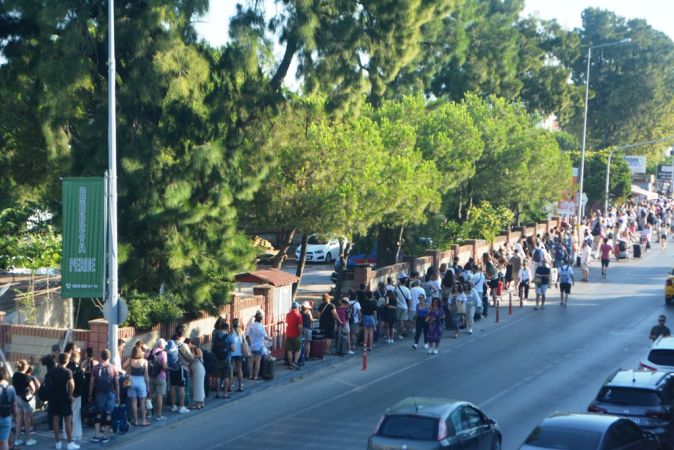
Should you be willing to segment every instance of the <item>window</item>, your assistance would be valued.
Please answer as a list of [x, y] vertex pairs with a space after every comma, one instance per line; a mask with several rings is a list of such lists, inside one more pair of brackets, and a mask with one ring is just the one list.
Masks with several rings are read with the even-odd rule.
[[400, 438], [418, 440], [436, 440], [438, 433], [438, 419], [430, 417], [417, 416], [411, 415], [387, 415], [379, 429], [377, 435], [392, 438]]
[[661, 400], [656, 391], [645, 389], [637, 389], [625, 387], [608, 387], [603, 387], [598, 396], [597, 400], [602, 402], [619, 405], [642, 406], [657, 406], [661, 404]]
[[621, 420], [612, 425], [610, 433], [615, 436], [618, 442], [620, 447], [640, 442], [643, 438], [643, 432], [637, 425], [627, 420]]
[[649, 353], [648, 360], [653, 363], [659, 365], [674, 366], [674, 350], [662, 349], [654, 349]]
[[484, 421], [482, 415], [478, 411], [471, 407], [467, 406], [463, 408], [467, 423], [469, 428], [476, 428], [484, 425]]
[[459, 409], [454, 410], [450, 415], [448, 420], [451, 422], [452, 426], [457, 434], [462, 431], [466, 429], [463, 425], [461, 420], [462, 414], [460, 407]]
[[602, 436], [602, 433], [594, 431], [570, 429], [566, 428], [537, 426], [524, 443], [535, 447], [550, 448], [564, 450], [590, 449], [596, 448]]

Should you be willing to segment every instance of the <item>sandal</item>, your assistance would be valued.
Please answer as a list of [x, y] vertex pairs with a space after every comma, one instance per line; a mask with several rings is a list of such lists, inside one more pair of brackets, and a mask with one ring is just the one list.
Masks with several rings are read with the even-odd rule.
[[236, 390], [239, 392], [243, 392], [244, 391], [244, 387], [242, 386], [238, 386], [240, 387]]
[[143, 424], [140, 425], [143, 427], [147, 427], [151, 425], [149, 422], [147, 422]]
[[230, 397], [230, 395], [225, 395], [221, 398], [225, 399], [229, 399]]

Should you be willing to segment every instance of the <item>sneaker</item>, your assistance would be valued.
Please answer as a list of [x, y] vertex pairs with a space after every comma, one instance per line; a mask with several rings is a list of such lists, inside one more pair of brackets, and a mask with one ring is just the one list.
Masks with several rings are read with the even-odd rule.
[[415, 351], [417, 348], [417, 344], [412, 344], [412, 347]]
[[178, 412], [179, 408], [175, 405], [171, 407], [171, 412], [176, 413], [174, 412]]
[[301, 370], [301, 368], [297, 363], [293, 363], [292, 367], [296, 370]]
[[97, 436], [93, 436], [90, 440], [90, 442], [95, 443], [99, 443], [101, 442], [101, 438]]
[[62, 444], [59, 440], [57, 443], [56, 441], [54, 448], [58, 450], [60, 450], [62, 448]]
[[433, 353], [433, 349], [429, 349], [427, 352], [428, 354], [432, 354]]
[[353, 351], [349, 351], [348, 353], [349, 355], [353, 355], [356, 353]]
[[403, 340], [404, 338], [404, 336], [403, 335], [399, 335], [398, 338], [399, 340]]
[[31, 438], [32, 439], [27, 440], [25, 443], [26, 446], [32, 446], [36, 444], [37, 442], [36, 440]]
[[424, 346], [425, 349], [428, 349], [429, 347], [428, 343], [425, 343]]
[[433, 354], [438, 354], [438, 349], [433, 349]]
[[66, 450], [76, 450], [80, 449], [80, 446], [74, 442], [69, 442], [66, 447]]
[[14, 446], [19, 446], [25, 443], [24, 440], [20, 439], [18, 439], [14, 441]]
[[103, 444], [107, 443], [111, 440], [110, 439], [109, 437], [104, 437], [100, 438], [99, 442]]
[[184, 407], [182, 407], [177, 411], [181, 414], [186, 414], [190, 412], [191, 411], [187, 408], [183, 406]]
[[468, 334], [472, 335], [473, 333], [473, 331], [472, 326], [470, 329], [469, 327]]
[[165, 421], [168, 419], [165, 416], [161, 415], [162, 416], [158, 416], [154, 418], [154, 420], [159, 421]]

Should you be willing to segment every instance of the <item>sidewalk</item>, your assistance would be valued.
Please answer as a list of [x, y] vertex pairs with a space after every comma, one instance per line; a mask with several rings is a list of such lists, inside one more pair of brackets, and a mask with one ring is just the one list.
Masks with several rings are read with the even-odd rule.
[[[277, 361], [274, 380], [267, 381], [256, 381], [244, 380], [245, 392], [239, 393], [235, 388], [228, 400], [216, 399], [212, 393], [206, 400], [204, 410], [183, 414], [164, 412], [168, 420], [161, 422], [151, 420], [152, 425], [148, 427], [138, 427], [123, 435], [112, 435], [110, 442], [106, 444], [93, 443], [89, 442], [94, 433], [93, 428], [84, 428], [83, 439], [79, 444], [84, 448], [112, 447], [146, 433], [150, 433], [176, 427], [183, 419], [199, 415], [208, 410], [212, 410], [233, 402], [238, 402], [258, 392], [272, 387], [293, 383], [324, 369], [338, 367], [346, 361], [354, 362], [362, 358], [362, 354], [357, 350], [356, 355], [334, 356], [328, 355], [322, 360], [309, 360], [300, 371], [287, 369], [283, 361]], [[533, 288], [530, 292], [530, 300], [521, 309], [517, 294], [512, 289], [512, 315], [508, 314], [509, 291], [505, 291], [501, 298], [499, 310], [499, 323], [496, 324], [496, 307], [490, 305], [488, 312], [490, 316], [475, 323], [474, 334], [485, 333], [504, 323], [526, 314], [535, 314], [532, 307], [535, 299]], [[32, 447], [20, 446], [15, 448], [48, 449], [54, 448], [54, 436], [47, 429], [45, 412], [38, 412], [35, 417], [34, 438], [39, 442]], [[375, 361], [378, 354], [392, 350], [403, 351], [411, 349], [411, 338], [397, 340], [392, 344], [386, 344], [380, 339], [368, 356]], [[574, 297], [582, 295], [604, 281], [599, 278], [599, 266], [596, 262], [591, 269], [591, 281], [587, 283], [576, 283], [571, 294], [570, 302], [574, 302]], [[658, 255], [662, 250], [654, 248], [639, 259], [632, 258], [618, 262], [611, 260], [611, 264], [624, 265], [635, 265]], [[547, 304], [552, 309], [559, 304], [559, 291], [553, 287], [548, 292]], [[444, 346], [450, 346], [455, 342], [450, 332], [445, 332], [443, 336], [445, 341]], [[467, 335], [462, 331], [459, 342]], [[574, 268], [576, 275], [580, 275], [580, 269]]]

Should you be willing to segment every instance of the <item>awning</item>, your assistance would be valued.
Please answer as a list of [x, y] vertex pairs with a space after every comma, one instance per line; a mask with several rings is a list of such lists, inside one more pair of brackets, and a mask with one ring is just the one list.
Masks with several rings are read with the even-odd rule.
[[658, 198], [658, 194], [654, 192], [644, 189], [637, 185], [633, 184], [631, 186], [632, 195], [636, 195], [645, 197], [648, 200], [655, 200]]
[[276, 287], [289, 285], [294, 283], [299, 282], [299, 277], [277, 269], [264, 269], [251, 272], [239, 274], [235, 276], [235, 281], [242, 283], [269, 284]]

